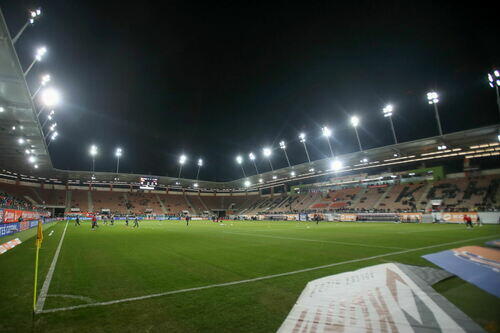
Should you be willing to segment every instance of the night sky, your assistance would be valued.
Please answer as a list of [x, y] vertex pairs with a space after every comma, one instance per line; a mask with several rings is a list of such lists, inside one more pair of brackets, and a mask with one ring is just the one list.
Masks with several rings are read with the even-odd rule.
[[[274, 146], [273, 163], [275, 167], [286, 167], [284, 155], [277, 147], [281, 139], [287, 140], [289, 158], [293, 165], [307, 160], [297, 136], [301, 130], [308, 134], [308, 145], [312, 159], [324, 158], [328, 153], [327, 143], [320, 135], [320, 127], [328, 124], [334, 131], [334, 151], [342, 153], [358, 150], [355, 134], [349, 123], [350, 114], [361, 116], [360, 136], [365, 149], [393, 143], [390, 125], [380, 109], [389, 102], [395, 106], [394, 124], [400, 142], [437, 135], [433, 112], [426, 100], [426, 92], [435, 88], [441, 95], [440, 112], [444, 133], [493, 124], [499, 121], [494, 90], [487, 85], [486, 74], [494, 65], [499, 65], [498, 11], [478, 3], [405, 1], [333, 2], [323, 5], [309, 1], [298, 4], [291, 2], [249, 2], [243, 6], [236, 2], [206, 2], [202, 6], [184, 1], [147, 2], [79, 1], [54, 0], [37, 2], [18, 0], [3, 0], [1, 6], [12, 34], [25, 22], [28, 9], [40, 4], [45, 14], [34, 27], [27, 30], [16, 46], [23, 66], [28, 66], [35, 47], [43, 43], [50, 49], [44, 62], [34, 69], [27, 82], [34, 88], [39, 75], [50, 71], [54, 85], [62, 91], [64, 101], [56, 110], [60, 137], [49, 147], [54, 166], [61, 169], [88, 170], [92, 164], [87, 150], [93, 142], [101, 149], [96, 162], [96, 171], [112, 171], [115, 167], [114, 150], [118, 145], [125, 150], [119, 166], [122, 172], [177, 176], [177, 157], [184, 152], [189, 158], [182, 176], [194, 179], [196, 172], [196, 158], [201, 157], [206, 161], [199, 178], [206, 180], [230, 180], [243, 176], [235, 161], [236, 154], [257, 153], [261, 172], [270, 169], [261, 149], [268, 144]], [[244, 166], [248, 174], [254, 174], [254, 166], [247, 161]]]

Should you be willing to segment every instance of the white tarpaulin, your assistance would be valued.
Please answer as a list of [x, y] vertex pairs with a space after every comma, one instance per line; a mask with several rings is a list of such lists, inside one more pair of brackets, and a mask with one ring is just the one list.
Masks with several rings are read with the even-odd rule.
[[389, 263], [364, 268], [356, 271], [343, 273], [326, 277], [309, 282], [280, 328], [277, 332], [344, 332], [442, 332], [479, 332], [483, 330], [459, 310], [431, 288], [424, 280], [426, 273], [418, 274], [408, 266]]

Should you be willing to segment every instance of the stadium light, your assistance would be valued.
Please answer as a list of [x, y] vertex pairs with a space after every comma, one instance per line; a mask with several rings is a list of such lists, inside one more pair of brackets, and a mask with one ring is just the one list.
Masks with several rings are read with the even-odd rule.
[[92, 158], [92, 173], [96, 172], [95, 171], [95, 157], [98, 153], [98, 147], [95, 145], [91, 145], [89, 152]]
[[123, 152], [122, 148], [118, 147], [119, 148], [116, 148], [115, 152], [115, 156], [117, 159], [116, 173], [118, 174], [119, 172], [119, 162], [121, 157], [123, 153]]
[[261, 178], [260, 177], [258, 181], [260, 182], [258, 183], [263, 183], [263, 179]]
[[42, 91], [41, 99], [43, 106], [42, 106], [37, 114], [38, 119], [39, 118], [41, 113], [45, 110], [46, 106], [50, 108], [59, 104], [61, 100], [61, 96], [58, 90], [57, 90], [53, 88], [47, 88]]
[[291, 167], [291, 166], [286, 150], [286, 145], [285, 140], [284, 142], [283, 140], [279, 142], [279, 145], [280, 147], [283, 151], [285, 155], [287, 162], [288, 166]]
[[34, 164], [33, 167], [36, 169], [38, 169], [38, 164]]
[[334, 160], [333, 162], [332, 160], [331, 166], [331, 170], [336, 171], [337, 171], [341, 170], [343, 166], [342, 162], [338, 160]]
[[255, 161], [256, 157], [251, 151], [248, 156], [249, 156], [249, 158], [252, 162], [255, 168], [256, 172], [256, 174], [259, 174], [259, 172]]
[[241, 168], [244, 178], [246, 178], [246, 174], [243, 166], [243, 157], [240, 155], [239, 154], [236, 158], [237, 165], [238, 164], [239, 164]]
[[58, 133], [56, 130], [50, 137], [50, 141], [48, 142], [47, 147], [49, 147], [52, 142], [53, 141], [57, 138], [58, 134]]
[[198, 188], [199, 186], [199, 184], [198, 183], [194, 183], [193, 186], [193, 187]]
[[198, 169], [197, 170], [196, 181], [198, 181], [199, 173], [200, 173], [200, 169], [203, 165], [203, 159], [199, 158], [197, 162]]
[[18, 143], [22, 145], [23, 144], [25, 143], [25, 139], [21, 137], [21, 138], [18, 139]]
[[2, 106], [0, 106], [0, 113], [3, 113], [5, 110], [6, 109]]
[[186, 155], [182, 154], [179, 158], [178, 163], [179, 161], [179, 168], [178, 177], [178, 181], [175, 183], [178, 185], [180, 185], [180, 179], [183, 166], [187, 160], [187, 159]]
[[434, 106], [435, 115], [437, 123], [439, 135], [442, 136], [443, 134], [440, 119], [437, 105], [439, 101], [439, 96], [436, 92], [432, 91], [430, 92], [428, 92], [427, 95], [428, 103]]
[[307, 157], [308, 163], [311, 163], [310, 157], [307, 149], [306, 142], [306, 134], [302, 132], [302, 133], [299, 134], [299, 141], [303, 144], [305, 151]]
[[489, 73], [488, 74], [488, 78], [489, 84], [491, 88], [495, 88], [496, 91], [497, 105], [499, 113], [500, 113], [500, 95], [499, 91], [500, 83], [500, 70], [498, 69], [494, 69]]
[[383, 108], [383, 113], [384, 117], [388, 118], [390, 123], [393, 136], [394, 140], [396, 144], [398, 143], [397, 139], [393, 122], [392, 117], [394, 110], [394, 108], [390, 103]]
[[40, 91], [42, 87], [44, 87], [49, 81], [50, 83], [51, 78], [49, 74], [44, 74], [46, 75], [43, 75], [40, 81], [40, 85], [39, 86], [35, 92], [31, 97], [32, 101]]
[[295, 177], [296, 176], [296, 172], [295, 171], [291, 171], [290, 175], [292, 176], [290, 177]]
[[27, 76], [35, 64], [36, 62], [40, 62], [43, 58], [47, 51], [46, 47], [41, 47], [36, 50], [35, 56], [33, 61], [24, 73], [23, 73], [25, 77]]
[[275, 171], [274, 170], [271, 160], [272, 151], [271, 148], [267, 147], [263, 148], [263, 155], [267, 158], [271, 168], [271, 171]]
[[57, 126], [57, 123], [53, 123], [49, 128], [46, 135], [44, 137], [45, 141], [51, 133], [52, 132], [54, 132]]
[[322, 130], [322, 134], [326, 139], [327, 140], [331, 155], [332, 159], [334, 156], [334, 155], [332, 147], [330, 142], [330, 138], [332, 134], [332, 130], [326, 126], [325, 126], [320, 130]]
[[34, 155], [30, 155], [28, 158], [28, 161], [33, 164], [34, 163], [35, 163], [37, 159], [36, 158]]
[[55, 113], [54, 109], [53, 111], [52, 109], [49, 114], [43, 123], [41, 127], [43, 128], [41, 129], [43, 129], [45, 125], [48, 121], [52, 121], [54, 117]]
[[249, 187], [251, 184], [252, 183], [248, 180], [245, 180], [244, 185], [245, 187]]
[[359, 136], [357, 128], [360, 122], [360, 121], [359, 117], [355, 116], [352, 116], [350, 119], [351, 124], [353, 127], [355, 131], [359, 147], [360, 151], [364, 151], [363, 150]]
[[36, 19], [37, 19], [41, 16], [42, 12], [41, 13], [41, 8], [37, 8], [39, 9], [31, 10], [30, 10], [28, 19], [21, 29], [20, 30], [12, 40], [12, 43], [15, 44], [21, 36], [27, 27], [34, 24]]

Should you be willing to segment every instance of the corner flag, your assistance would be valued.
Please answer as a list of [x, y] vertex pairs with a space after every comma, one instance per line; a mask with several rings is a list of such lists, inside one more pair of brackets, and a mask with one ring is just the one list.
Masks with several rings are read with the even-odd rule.
[[41, 246], [43, 238], [42, 223], [42, 222], [40, 219], [38, 222], [37, 231], [36, 246], [39, 248]]
[[37, 230], [36, 243], [35, 241], [36, 247], [35, 268], [34, 281], [34, 285], [33, 306], [33, 316], [34, 316], [36, 308], [37, 285], [38, 275], [38, 268], [39, 250], [41, 246], [43, 238], [42, 221], [43, 220], [39, 220], [38, 223]]

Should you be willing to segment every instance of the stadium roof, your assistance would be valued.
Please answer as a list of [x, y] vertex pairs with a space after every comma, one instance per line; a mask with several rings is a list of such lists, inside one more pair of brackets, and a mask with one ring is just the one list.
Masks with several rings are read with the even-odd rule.
[[[36, 113], [24, 75], [2, 14], [0, 11], [0, 106], [4, 111], [0, 113], [0, 155], [2, 167], [22, 173], [28, 173], [32, 171], [33, 165], [27, 162], [27, 157], [24, 152], [27, 148], [36, 158], [36, 163], [40, 171], [52, 171], [52, 164], [44, 138], [42, 130], [37, 119]], [[17, 143], [20, 138], [24, 140], [23, 144]]]

